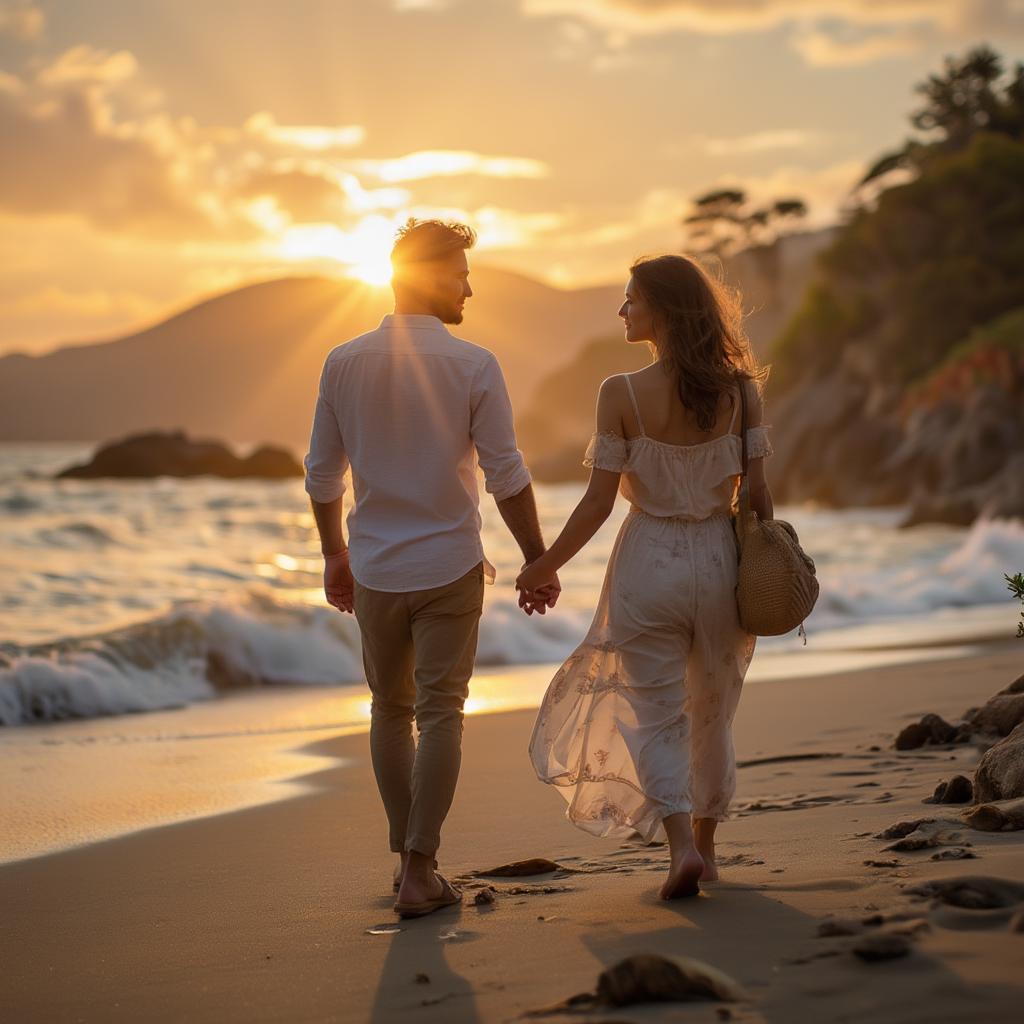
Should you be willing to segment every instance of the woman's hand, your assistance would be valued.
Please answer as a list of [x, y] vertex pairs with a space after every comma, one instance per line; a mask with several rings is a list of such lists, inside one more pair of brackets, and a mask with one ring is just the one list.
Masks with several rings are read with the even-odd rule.
[[523, 569], [516, 581], [516, 588], [520, 593], [519, 604], [529, 616], [535, 611], [543, 614], [547, 608], [554, 607], [562, 589], [556, 573], [551, 568], [545, 556], [541, 556]]

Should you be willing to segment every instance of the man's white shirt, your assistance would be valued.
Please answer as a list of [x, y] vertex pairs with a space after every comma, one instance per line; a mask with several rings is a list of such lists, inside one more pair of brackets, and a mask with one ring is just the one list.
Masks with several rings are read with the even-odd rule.
[[305, 458], [305, 489], [312, 499], [326, 504], [344, 495], [344, 472], [351, 465], [355, 501], [347, 519], [352, 572], [358, 583], [371, 589], [399, 593], [449, 584], [484, 559], [480, 528], [477, 458], [485, 476], [486, 489], [498, 502], [518, 493], [532, 481], [516, 444], [511, 404], [499, 363], [490, 351], [452, 336], [436, 316], [392, 314], [384, 318], [379, 328], [330, 351], [321, 375], [308, 454]]

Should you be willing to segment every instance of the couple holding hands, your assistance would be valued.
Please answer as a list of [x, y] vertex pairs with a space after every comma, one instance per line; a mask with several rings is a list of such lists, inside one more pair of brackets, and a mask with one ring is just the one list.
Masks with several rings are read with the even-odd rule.
[[[737, 546], [731, 515], [742, 466], [740, 428], [745, 422], [751, 507], [765, 521], [774, 514], [762, 462], [772, 452], [762, 421], [759, 371], [743, 333], [737, 300], [687, 257], [666, 254], [633, 264], [620, 308], [627, 343], [649, 343], [655, 360], [642, 371], [610, 377], [598, 391], [595, 430], [583, 460], [592, 471], [586, 492], [551, 547], [544, 545], [529, 474], [515, 441], [511, 404], [499, 365], [491, 352], [451, 335], [472, 293], [467, 253], [476, 240], [471, 229], [458, 223], [411, 221], [400, 231], [392, 253], [395, 310], [378, 328], [331, 350], [323, 368], [304, 468], [324, 557], [327, 602], [357, 618], [372, 701], [370, 743], [374, 772], [388, 818], [390, 849], [400, 857], [394, 876], [397, 913], [412, 918], [460, 902], [462, 893], [436, 870], [441, 828], [452, 802], [460, 770], [463, 709], [474, 664], [485, 580], [495, 578], [481, 546], [476, 464], [527, 564], [515, 583], [525, 612], [544, 612], [558, 601], [560, 568], [590, 541], [622, 494], [631, 505], [616, 539], [590, 631], [548, 686], [529, 747], [536, 775], [563, 793], [571, 822], [596, 835], [668, 836], [671, 863], [660, 893], [665, 900], [691, 895], [716, 875], [714, 837], [736, 787], [731, 725], [756, 639], [741, 627], [736, 606]], [[354, 495], [346, 543], [342, 527], [343, 476], [351, 465]]]

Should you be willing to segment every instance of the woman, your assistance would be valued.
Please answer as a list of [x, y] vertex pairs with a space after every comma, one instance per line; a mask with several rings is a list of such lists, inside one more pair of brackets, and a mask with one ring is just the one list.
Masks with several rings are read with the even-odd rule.
[[555, 675], [546, 693], [529, 747], [540, 780], [562, 788], [571, 822], [596, 835], [639, 833], [647, 842], [665, 831], [670, 845], [670, 871], [659, 893], [664, 900], [698, 893], [699, 882], [717, 879], [714, 839], [717, 822], [724, 819], [736, 784], [731, 725], [755, 641], [739, 625], [735, 600], [737, 549], [730, 515], [741, 471], [740, 386], [747, 400], [748, 481], [753, 509], [764, 519], [774, 515], [762, 460], [772, 452], [763, 425], [758, 383], [763, 379], [742, 331], [739, 303], [690, 259], [669, 254], [636, 262], [619, 313], [628, 343], [650, 342], [657, 360], [639, 372], [608, 378], [599, 391], [596, 428], [584, 461], [592, 470], [589, 487], [553, 546], [520, 574], [516, 586], [527, 593], [542, 588], [591, 538], [612, 511], [618, 488], [632, 504], [613, 548], [595, 618], [586, 639]]

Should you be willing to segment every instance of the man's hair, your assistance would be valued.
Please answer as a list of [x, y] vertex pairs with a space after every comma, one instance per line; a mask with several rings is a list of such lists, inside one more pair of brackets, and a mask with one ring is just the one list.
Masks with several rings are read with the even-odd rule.
[[472, 228], [459, 222], [448, 222], [434, 219], [421, 221], [410, 217], [404, 226], [399, 228], [391, 254], [391, 262], [396, 273], [414, 264], [441, 260], [456, 251], [470, 249], [476, 243], [476, 234]]

